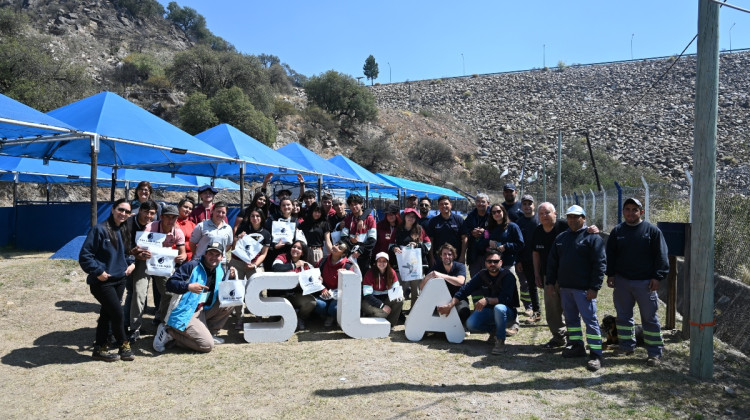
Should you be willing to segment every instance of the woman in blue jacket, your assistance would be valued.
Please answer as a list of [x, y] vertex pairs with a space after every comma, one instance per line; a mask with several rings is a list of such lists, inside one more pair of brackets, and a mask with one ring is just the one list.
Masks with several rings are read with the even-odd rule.
[[[90, 230], [79, 254], [79, 265], [88, 274], [87, 283], [92, 294], [101, 304], [100, 316], [97, 322], [96, 335], [92, 358], [108, 362], [119, 360], [133, 361], [134, 356], [125, 334], [123, 311], [120, 303], [125, 287], [125, 278], [134, 270], [134, 263], [126, 258], [125, 251], [130, 248], [126, 243], [130, 241], [127, 232], [123, 232], [125, 220], [131, 215], [131, 207], [126, 199], [119, 199], [113, 205], [111, 213], [107, 220], [96, 225]], [[119, 350], [118, 355], [107, 351], [107, 341], [110, 324]]]

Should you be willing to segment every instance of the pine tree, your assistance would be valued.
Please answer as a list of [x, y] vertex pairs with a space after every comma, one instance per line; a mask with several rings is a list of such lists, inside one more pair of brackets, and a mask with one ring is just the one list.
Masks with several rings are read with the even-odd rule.
[[364, 74], [367, 78], [371, 80], [371, 86], [374, 82], [374, 78], [375, 80], [378, 76], [379, 72], [378, 65], [373, 55], [369, 55], [364, 64], [363, 69]]

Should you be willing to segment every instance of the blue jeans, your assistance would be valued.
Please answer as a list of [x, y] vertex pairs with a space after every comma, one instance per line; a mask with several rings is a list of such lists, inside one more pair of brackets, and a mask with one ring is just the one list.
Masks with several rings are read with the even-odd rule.
[[509, 321], [513, 323], [517, 316], [515, 308], [510, 308], [502, 304], [498, 304], [493, 307], [486, 307], [479, 311], [474, 311], [469, 317], [466, 322], [467, 328], [472, 332], [491, 332], [495, 329], [495, 334], [498, 339], [504, 340], [506, 337], [506, 328]]
[[330, 316], [335, 317], [337, 313], [337, 299], [324, 300], [317, 297], [314, 299], [316, 300], [315, 313], [322, 317]]
[[650, 280], [630, 280], [618, 275], [615, 278], [615, 287], [613, 293], [613, 300], [617, 315], [616, 321], [620, 348], [630, 351], [636, 348], [636, 338], [634, 334], [634, 322], [633, 315], [635, 303], [638, 303], [644, 334], [644, 343], [649, 356], [661, 356], [664, 344], [662, 339], [659, 320], [657, 315], [658, 307], [658, 294], [649, 290]]
[[588, 300], [586, 297], [586, 291], [583, 290], [561, 287], [560, 292], [561, 300], [569, 337], [568, 337], [570, 344], [583, 346], [583, 336], [581, 324], [581, 319], [583, 319], [586, 329], [586, 337], [592, 354], [602, 357], [602, 339], [596, 313], [596, 299]]

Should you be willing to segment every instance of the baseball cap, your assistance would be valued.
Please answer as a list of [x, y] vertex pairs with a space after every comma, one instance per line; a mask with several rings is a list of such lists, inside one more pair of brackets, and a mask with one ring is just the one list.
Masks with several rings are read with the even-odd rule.
[[376, 255], [375, 260], [376, 261], [381, 258], [385, 258], [388, 262], [389, 260], [389, 255], [385, 252], [380, 252]]
[[516, 189], [515, 185], [511, 183], [510, 183], [503, 185], [503, 190], [511, 190], [515, 191]]
[[385, 213], [388, 214], [396, 214], [400, 213], [400, 207], [394, 204], [390, 204], [387, 209]]
[[163, 216], [166, 215], [170, 215], [179, 216], [179, 212], [176, 206], [169, 204], [171, 205], [165, 205], [162, 209], [161, 215]]
[[419, 213], [416, 209], [412, 208], [406, 208], [403, 213], [404, 215], [405, 216], [410, 213], [414, 214], [418, 220], [421, 217]]
[[566, 215], [580, 215], [585, 217], [587, 215], [586, 214], [583, 208], [577, 205], [572, 205], [574, 206], [569, 207], [566, 212]]
[[643, 206], [641, 202], [637, 199], [633, 197], [630, 197], [625, 200], [623, 204], [623, 207], [628, 204], [635, 204], [639, 209], [643, 209]]
[[217, 194], [218, 192], [218, 190], [212, 186], [207, 184], [198, 188], [198, 192], [199, 194], [205, 191], [210, 190], [213, 194]]
[[215, 250], [219, 252], [223, 255], [224, 253], [224, 247], [221, 243], [217, 242], [210, 242], [206, 250], [206, 252], [210, 251], [211, 250]]
[[528, 201], [534, 202], [534, 200], [533, 196], [529, 194], [526, 194], [521, 197], [521, 202]]

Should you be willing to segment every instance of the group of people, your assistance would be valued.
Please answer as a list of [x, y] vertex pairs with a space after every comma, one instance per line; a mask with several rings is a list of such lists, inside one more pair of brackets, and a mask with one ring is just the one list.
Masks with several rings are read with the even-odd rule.
[[[602, 364], [602, 341], [596, 317], [596, 296], [606, 273], [608, 286], [614, 287], [620, 348], [615, 354], [626, 355], [634, 353], [633, 308], [638, 303], [643, 320], [650, 365], [658, 364], [663, 346], [658, 318], [655, 290], [668, 271], [664, 241], [657, 228], [640, 219], [644, 209], [637, 199], [628, 199], [624, 205], [625, 222], [613, 230], [606, 248], [595, 226], [586, 226], [585, 211], [576, 205], [566, 211], [567, 223], [558, 219], [552, 203], [540, 203], [537, 214], [533, 196], [525, 195], [518, 201], [514, 184], [504, 185], [504, 202], [492, 205], [487, 194], [477, 194], [474, 208], [465, 219], [453, 212], [450, 197], [438, 197], [438, 214], [431, 216], [432, 199], [409, 196], [403, 209], [391, 203], [378, 223], [361, 196], [353, 194], [344, 199], [323, 193], [318, 203], [315, 192], [305, 191], [303, 178], [299, 178], [301, 206], [294, 201], [290, 190], [276, 191], [276, 202], [266, 194], [270, 173], [247, 207], [236, 217], [233, 227], [226, 220], [227, 203], [213, 201], [217, 190], [209, 186], [199, 188], [200, 205], [184, 198], [176, 207], [150, 201], [151, 187], [146, 182], [138, 186], [134, 203], [118, 199], [109, 218], [90, 231], [80, 255], [80, 264], [87, 273], [91, 292], [102, 305], [92, 357], [98, 360], [134, 360], [130, 342], [139, 338], [149, 281], [153, 279], [157, 329], [152, 347], [160, 353], [173, 344], [206, 353], [225, 340], [217, 336], [235, 310], [218, 305], [218, 285], [229, 278], [246, 279], [261, 271], [298, 273], [319, 268], [322, 290], [305, 294], [300, 286], [291, 290], [263, 292], [269, 295], [286, 297], [297, 313], [299, 331], [315, 316], [328, 328], [334, 325], [337, 308], [339, 270], [353, 270], [362, 276], [362, 315], [385, 318], [394, 326], [406, 319], [405, 298], [414, 306], [427, 282], [441, 278], [453, 299], [435, 310], [443, 315], [455, 308], [467, 332], [489, 332], [493, 355], [504, 353], [506, 337], [519, 333], [519, 313], [524, 314], [531, 325], [542, 320], [537, 289], [544, 288], [545, 315], [552, 337], [544, 348], [564, 347], [563, 357], [586, 356], [580, 319], [584, 321], [590, 352], [587, 368], [597, 370]], [[156, 232], [166, 234], [161, 245], [177, 250], [174, 274], [161, 277], [147, 275], [143, 267], [152, 254], [138, 243], [136, 232]], [[243, 328], [245, 311], [238, 309], [236, 327]], [[405, 273], [404, 268], [421, 270], [417, 279]], [[417, 259], [406, 263], [397, 263], [407, 254]], [[124, 308], [120, 303], [125, 289], [129, 291]], [[106, 350], [112, 344], [118, 348], [117, 354]], [[221, 264], [229, 254], [230, 264]]]

